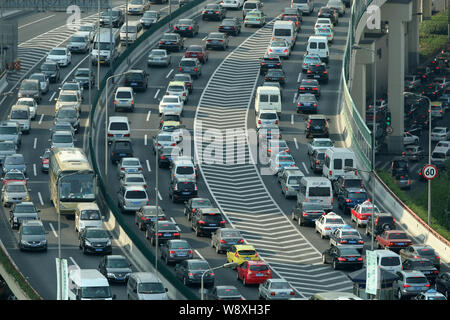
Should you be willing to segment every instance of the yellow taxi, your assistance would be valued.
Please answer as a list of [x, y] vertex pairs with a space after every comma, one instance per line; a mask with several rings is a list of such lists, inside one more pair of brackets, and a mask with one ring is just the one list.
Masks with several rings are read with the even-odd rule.
[[232, 245], [228, 251], [227, 252], [227, 262], [232, 263], [230, 262], [234, 262], [238, 265], [242, 264], [243, 262], [251, 260], [252, 261], [257, 261], [261, 260], [258, 254], [255, 249], [252, 245]]

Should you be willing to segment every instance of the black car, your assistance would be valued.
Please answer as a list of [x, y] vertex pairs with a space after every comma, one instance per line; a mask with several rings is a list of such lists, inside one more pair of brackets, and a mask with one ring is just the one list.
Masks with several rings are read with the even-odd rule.
[[177, 73], [179, 74], [175, 74], [172, 80], [173, 81], [180, 81], [185, 83], [185, 84], [188, 89], [189, 93], [192, 93], [193, 89], [193, 82], [192, 78], [190, 74], [182, 73]]
[[169, 240], [161, 244], [161, 260], [165, 261], [167, 265], [174, 262], [178, 262], [189, 259], [193, 259], [193, 250], [191, 246], [187, 240], [175, 239], [177, 240]]
[[146, 90], [148, 86], [148, 75], [146, 71], [144, 70], [131, 70], [125, 74], [124, 85], [124, 86], [128, 87], [132, 87], [135, 91], [139, 90], [146, 91]]
[[196, 236], [205, 235], [211, 235], [211, 233], [216, 231], [219, 228], [224, 228], [226, 222], [218, 208], [199, 208], [196, 212], [191, 215], [191, 227], [195, 232]]
[[193, 37], [199, 33], [199, 26], [195, 20], [193, 19], [179, 19], [175, 25], [174, 26], [174, 32], [179, 34], [184, 37], [189, 36], [189, 37]]
[[344, 214], [350, 214], [351, 209], [355, 207], [357, 205], [361, 204], [367, 200], [368, 196], [365, 190], [359, 187], [357, 188], [349, 188], [343, 189], [341, 193], [339, 194], [337, 199], [338, 205], [338, 207], [344, 211]]
[[322, 253], [322, 260], [324, 264], [331, 263], [334, 270], [341, 268], [351, 268], [358, 269], [362, 268], [363, 264], [363, 258], [357, 249], [355, 248], [343, 246], [337, 245], [339, 246], [333, 246]]
[[20, 202], [18, 203], [13, 203], [11, 207], [10, 214], [10, 223], [12, 229], [19, 229], [23, 221], [34, 220], [38, 220], [38, 213], [41, 210], [36, 208], [32, 202]]
[[420, 245], [412, 245], [406, 248], [400, 250], [399, 254], [400, 254], [402, 261], [412, 258], [425, 258], [431, 261], [437, 269], [438, 270], [440, 270], [440, 258], [433, 248], [431, 246], [427, 245], [422, 245], [418, 244]]
[[222, 20], [221, 24], [218, 27], [218, 32], [222, 32], [236, 36], [240, 34], [241, 32], [241, 23], [239, 19], [237, 18], [229, 18]]
[[441, 273], [437, 276], [435, 286], [437, 291], [438, 291], [445, 295], [446, 298], [449, 299], [450, 295], [449, 296], [450, 290], [450, 272], [444, 272], [442, 273]]
[[184, 49], [184, 43], [183, 39], [179, 34], [175, 33], [164, 33], [159, 42], [158, 43], [158, 49], [165, 49], [169, 51], [180, 51]]
[[299, 94], [297, 100], [297, 113], [317, 113], [318, 106], [318, 102], [315, 95], [309, 93], [305, 93], [303, 94]]
[[374, 213], [373, 215], [368, 218], [366, 226], [365, 235], [368, 236], [372, 234], [372, 219], [374, 219], [373, 223], [374, 225], [374, 233], [373, 231], [374, 236], [381, 235], [384, 231], [389, 230], [395, 230], [396, 228], [396, 222], [392, 215], [389, 213]]
[[343, 193], [345, 189], [352, 188], [364, 188], [364, 185], [362, 179], [356, 176], [339, 176], [337, 179], [332, 182], [333, 191], [334, 195], [337, 195]]
[[209, 264], [206, 260], [202, 259], [189, 259], [183, 261], [175, 266], [175, 274], [178, 279], [182, 280], [184, 285], [201, 284], [202, 275], [205, 273], [203, 280], [205, 286], [210, 287], [214, 285], [215, 276], [213, 271], [207, 271], [211, 269]]
[[394, 177], [402, 174], [407, 175], [409, 174], [409, 168], [407, 159], [406, 159], [402, 157], [395, 157], [391, 162], [391, 173]]
[[56, 62], [52, 61], [48, 61], [43, 63], [40, 68], [41, 73], [45, 74], [49, 79], [49, 82], [53, 82], [54, 83], [60, 80], [60, 68], [58, 64]]
[[336, 11], [330, 8], [326, 7], [321, 7], [318, 12], [318, 18], [329, 18], [335, 27], [338, 23], [338, 15]]
[[[166, 221], [158, 221], [154, 223], [147, 226], [146, 233], [146, 238], [150, 240], [152, 246], [156, 246], [156, 235], [158, 235], [158, 243], [159, 245], [166, 241], [173, 239], [180, 239], [180, 231], [177, 227], [175, 223], [170, 221], [164, 220]], [[158, 231], [155, 230], [158, 229]]]
[[80, 83], [83, 87], [84, 88], [92, 87], [94, 85], [95, 81], [95, 73], [93, 72], [89, 72], [89, 68], [78, 68], [75, 73], [73, 81]]
[[267, 81], [279, 82], [282, 85], [284, 85], [286, 81], [286, 77], [284, 71], [281, 69], [270, 69], [266, 72], [264, 80]]
[[102, 258], [97, 269], [110, 281], [122, 283], [126, 283], [131, 273], [132, 273], [131, 264], [126, 258], [125, 256], [121, 255], [107, 255]]
[[320, 137], [329, 138], [329, 135], [328, 124], [324, 116], [322, 115], [309, 115], [306, 124], [305, 135], [306, 133], [306, 138], [313, 138]]
[[125, 16], [123, 11], [121, 10], [107, 10], [100, 15], [100, 27], [109, 26], [111, 21], [114, 28], [118, 28], [120, 27], [124, 24], [125, 20]]
[[198, 190], [196, 182], [189, 179], [183, 178], [176, 178], [171, 181], [169, 188], [169, 198], [174, 202], [179, 201], [183, 201], [188, 200], [197, 196]]
[[414, 270], [422, 272], [426, 277], [430, 283], [435, 283], [436, 278], [439, 272], [437, 269], [429, 259], [423, 258], [409, 258], [411, 259], [406, 259], [403, 263], [403, 270]]
[[210, 200], [206, 198], [191, 198], [185, 203], [184, 214], [188, 218], [186, 219], [191, 220], [192, 215], [195, 214], [196, 211], [201, 208], [209, 208], [213, 207], [211, 200]]
[[159, 149], [158, 150], [158, 166], [159, 168], [166, 167], [170, 167], [172, 164], [174, 159], [177, 157], [182, 155], [182, 149], [177, 146], [166, 146]]
[[207, 50], [210, 49], [214, 49], [219, 48], [225, 51], [228, 47], [229, 37], [228, 39], [228, 34], [224, 33], [216, 32], [212, 32], [210, 33], [209, 33], [206, 39], [206, 43], [205, 47]]
[[316, 79], [320, 82], [328, 83], [329, 79], [327, 68], [325, 63], [322, 63], [318, 64], [312, 64], [308, 66], [307, 71], [307, 78], [310, 79]]
[[265, 75], [268, 70], [273, 69], [280, 69], [282, 68], [281, 61], [280, 57], [277, 55], [270, 55], [266, 54], [262, 59], [260, 63], [260, 73], [261, 75]]
[[207, 300], [243, 300], [243, 297], [235, 286], [231, 285], [223, 285], [219, 286], [216, 286], [206, 294]]
[[156, 220], [156, 216], [158, 216], [158, 220], [161, 221], [167, 220], [166, 215], [164, 209], [159, 206], [155, 206], [148, 205], [141, 207], [137, 212], [136, 210], [135, 218], [135, 222], [139, 229], [143, 231], [145, 231], [149, 225], [153, 224]]
[[110, 254], [112, 253], [111, 238], [108, 234], [106, 230], [102, 228], [87, 227], [80, 230], [79, 235], [79, 248], [83, 250], [83, 253], [93, 253]]
[[394, 177], [394, 182], [398, 185], [400, 189], [410, 189], [411, 187], [411, 182], [408, 174], [400, 174], [395, 176]]
[[298, 94], [309, 93], [313, 94], [317, 97], [316, 98], [320, 99], [321, 94], [320, 93], [320, 86], [318, 80], [312, 79], [302, 79], [302, 80], [299, 85], [298, 90]]
[[205, 7], [202, 11], [202, 20], [217, 20], [219, 21], [224, 19], [226, 15], [226, 9], [221, 7], [219, 4], [209, 4], [205, 6]]
[[117, 164], [122, 158], [127, 157], [133, 157], [134, 152], [133, 151], [132, 143], [130, 139], [117, 138], [112, 142], [110, 154], [110, 159], [113, 164]]
[[282, 19], [287, 16], [292, 16], [297, 17], [300, 22], [304, 21], [303, 20], [303, 12], [301, 9], [297, 8], [285, 7], [287, 8], [284, 8], [281, 18]]
[[311, 225], [315, 225], [315, 221], [321, 216], [326, 214], [325, 210], [323, 209], [322, 205], [316, 203], [306, 202], [297, 202], [296, 206], [293, 209], [291, 214], [292, 220], [297, 220], [299, 225], [302, 226], [306, 224]]

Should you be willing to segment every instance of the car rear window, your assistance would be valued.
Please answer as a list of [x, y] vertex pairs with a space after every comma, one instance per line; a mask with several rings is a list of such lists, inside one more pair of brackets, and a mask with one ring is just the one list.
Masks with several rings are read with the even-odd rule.
[[277, 119], [277, 114], [275, 113], [269, 112], [265, 112], [260, 114], [260, 119], [269, 120]]
[[175, 242], [171, 242], [171, 246], [169, 246], [173, 249], [189, 249], [192, 247], [185, 241], [179, 241]]
[[345, 224], [343, 220], [340, 218], [327, 218], [326, 221], [327, 224]]
[[223, 239], [224, 238], [230, 238], [232, 237], [241, 238], [241, 236], [239, 232], [235, 231], [222, 231], [221, 235]]
[[367, 199], [367, 196], [365, 192], [353, 192], [349, 193], [349, 198], [356, 200], [363, 200]]
[[212, 205], [210, 201], [211, 200], [193, 200], [192, 203], [192, 207], [198, 208], [203, 207], [211, 207]]
[[256, 251], [254, 250], [249, 249], [247, 250], [239, 250], [238, 253], [240, 255], [255, 255], [256, 253]]
[[147, 198], [147, 195], [145, 191], [139, 190], [136, 190], [132, 191], [127, 191], [126, 196], [124, 196], [128, 199], [142, 199]]
[[267, 265], [251, 265], [249, 268], [250, 271], [267, 271], [269, 269]]
[[407, 239], [407, 235], [405, 233], [401, 232], [397, 232], [393, 233], [390, 233], [389, 235], [389, 239]]
[[265, 94], [260, 94], [259, 98], [260, 102], [268, 102], [269, 100], [269, 96]]
[[397, 266], [401, 264], [400, 261], [399, 257], [382, 257], [380, 263], [381, 266]]
[[126, 77], [127, 80], [142, 80], [144, 78], [142, 73], [129, 73], [131, 74], [127, 74]]
[[310, 42], [309, 47], [311, 49], [317, 49], [317, 43], [315, 42]]
[[291, 35], [291, 29], [282, 29], [278, 28], [274, 30], [274, 35], [277, 36], [281, 36], [290, 37]]
[[393, 222], [393, 217], [387, 216], [379, 216], [378, 218], [377, 216], [378, 224], [383, 225], [385, 223], [392, 224]]
[[131, 92], [127, 91], [118, 91], [116, 95], [116, 98], [123, 99], [128, 99], [132, 97]]
[[222, 216], [220, 214], [214, 213], [205, 213], [207, 214], [202, 214], [202, 220], [203, 220], [208, 223], [214, 223], [222, 220]]
[[342, 231], [342, 236], [352, 236], [359, 237], [359, 235], [358, 231], [350, 230], [346, 231]]
[[441, 152], [433, 152], [432, 155], [433, 158], [440, 159], [444, 159], [445, 157], [445, 153]]
[[325, 49], [326, 47], [325, 43], [321, 42], [319, 44], [319, 49]]
[[117, 141], [115, 145], [117, 149], [128, 149], [130, 147], [130, 143], [126, 141]]
[[299, 185], [300, 183], [301, 177], [299, 176], [297, 177], [290, 177], [288, 181], [288, 184], [293, 185]]
[[418, 249], [417, 251], [420, 255], [429, 256], [427, 255], [431, 256], [434, 256], [435, 254], [435, 253], [434, 249], [424, 248], [422, 249]]
[[128, 130], [128, 124], [123, 122], [114, 122], [110, 123], [110, 130]]
[[310, 187], [309, 190], [309, 196], [328, 197], [330, 196], [330, 187]]
[[428, 283], [427, 279], [424, 277], [407, 277], [405, 282], [411, 284], [424, 284]]
[[179, 189], [183, 190], [190, 189], [194, 189], [194, 182], [180, 182], [177, 184]]
[[194, 168], [190, 166], [181, 166], [177, 167], [176, 173], [179, 174], [193, 174], [194, 172]]
[[357, 188], [361, 187], [362, 183], [361, 184], [361, 180], [357, 179], [345, 179], [345, 186], [348, 188], [353, 188], [351, 187]]
[[196, 66], [196, 64], [194, 60], [183, 60], [180, 62], [180, 66]]
[[426, 267], [433, 267], [433, 263], [432, 265], [431, 261], [424, 259], [426, 260], [412, 261], [411, 263], [413, 267], [419, 267], [417, 268]]
[[161, 224], [161, 221], [158, 225], [158, 229], [159, 231], [170, 230], [175, 230], [176, 228], [175, 224], [174, 224], [170, 222], [162, 222]]

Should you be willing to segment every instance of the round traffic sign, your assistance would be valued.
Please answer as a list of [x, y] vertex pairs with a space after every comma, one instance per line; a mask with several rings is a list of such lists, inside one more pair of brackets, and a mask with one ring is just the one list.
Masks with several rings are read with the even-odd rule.
[[425, 179], [430, 180], [434, 179], [437, 175], [438, 171], [436, 167], [436, 166], [430, 164], [423, 167], [422, 174]]
[[388, 134], [392, 134], [394, 130], [393, 130], [392, 126], [387, 126], [386, 129], [386, 133]]

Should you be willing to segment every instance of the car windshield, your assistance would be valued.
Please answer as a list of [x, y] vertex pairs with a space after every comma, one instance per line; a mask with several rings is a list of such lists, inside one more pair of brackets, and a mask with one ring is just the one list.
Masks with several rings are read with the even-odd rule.
[[95, 199], [95, 180], [93, 172], [88, 172], [86, 173], [74, 173], [65, 177], [63, 173], [63, 175], [60, 179], [60, 200], [63, 201], [74, 202], [85, 201], [83, 202], [92, 201]]
[[291, 287], [288, 282], [272, 282], [271, 287], [271, 289], [291, 289]]
[[95, 210], [84, 210], [81, 212], [80, 219], [83, 220], [100, 220], [100, 215], [99, 211]]
[[252, 271], [265, 271], [269, 270], [268, 266], [266, 265], [250, 265], [249, 270]]
[[141, 190], [134, 190], [132, 191], [127, 191], [125, 197], [125, 198], [130, 199], [147, 199], [147, 195], [145, 191]]
[[179, 103], [179, 99], [176, 97], [164, 97], [162, 101], [164, 103]]
[[144, 13], [143, 18], [157, 18], [157, 12], [152, 11], [148, 11]]
[[21, 184], [8, 184], [6, 187], [6, 191], [9, 192], [14, 192], [23, 193], [27, 192], [25, 185]]
[[397, 266], [401, 264], [400, 261], [401, 260], [397, 257], [382, 257], [380, 261], [380, 265], [383, 266]]
[[309, 187], [309, 196], [325, 197], [329, 197], [330, 195], [330, 187]]
[[111, 122], [110, 125], [110, 130], [128, 130], [128, 124], [124, 122]]
[[23, 165], [24, 163], [24, 158], [20, 156], [10, 156], [12, 157], [7, 157], [5, 160], [5, 164], [8, 165]]
[[396, 232], [394, 233], [390, 233], [388, 238], [391, 240], [394, 239], [406, 239], [408, 238], [405, 233], [401, 232]]
[[73, 118], [77, 117], [77, 111], [74, 109], [59, 109], [58, 112], [57, 117], [60, 118]]
[[204, 261], [192, 261], [190, 264], [190, 270], [198, 270], [198, 271], [202, 270], [206, 270], [210, 269], [208, 262]]
[[56, 71], [57, 69], [57, 65], [55, 64], [50, 64], [44, 63], [43, 65], [42, 63], [41, 70], [48, 71]]
[[102, 287], [81, 287], [81, 297], [87, 299], [101, 299], [110, 298], [112, 297], [111, 293], [110, 288], [109, 286], [106, 286]]
[[138, 292], [141, 294], [159, 294], [164, 293], [166, 292], [164, 287], [161, 282], [157, 282], [153, 283], [139, 283], [138, 288]]
[[29, 114], [27, 110], [12, 110], [11, 115], [11, 119], [19, 119], [17, 120], [25, 119], [29, 119]]
[[23, 204], [19, 204], [15, 206], [14, 212], [17, 213], [35, 213], [36, 211], [35, 207], [33, 205]]
[[61, 55], [65, 56], [66, 55], [66, 51], [62, 49], [52, 49], [49, 54], [50, 55]]
[[41, 74], [34, 74], [28, 79], [35, 79], [41, 82], [44, 82], [45, 80], [45, 75]]
[[354, 200], [363, 200], [367, 199], [367, 196], [365, 192], [351, 192], [348, 194], [348, 198], [350, 198]]
[[107, 261], [107, 267], [110, 268], [129, 268], [129, 264], [125, 259], [121, 258], [109, 258]]
[[298, 20], [299, 19], [295, 16], [284, 16], [283, 19], [285, 21], [292, 21], [297, 22]]
[[225, 19], [222, 21], [222, 25], [225, 26], [233, 26], [235, 25], [235, 21], [232, 19]]
[[86, 42], [87, 39], [83, 37], [73, 36], [69, 39], [69, 42], [82, 42], [82, 43]]
[[45, 231], [43, 227], [41, 226], [23, 226], [22, 230], [22, 234], [25, 235], [44, 235], [45, 233]]
[[22, 82], [21, 86], [20, 87], [21, 90], [36, 90], [36, 86], [34, 82], [30, 82], [26, 81], [27, 82]]
[[59, 97], [59, 101], [64, 102], [78, 102], [78, 100], [77, 95], [73, 95], [65, 94]]
[[342, 220], [344, 219], [338, 218], [327, 218], [326, 220], [326, 224], [344, 224], [346, 223]]
[[87, 228], [86, 231], [86, 238], [109, 238], [108, 234], [107, 234], [106, 230], [98, 229], [93, 229]]
[[53, 143], [73, 143], [73, 139], [71, 134], [57, 134], [53, 135]]
[[75, 74], [75, 77], [88, 77], [89, 75], [89, 70], [77, 70]]
[[187, 51], [192, 52], [202, 52], [203, 50], [204, 49], [200, 46], [190, 46], [187, 50]]

